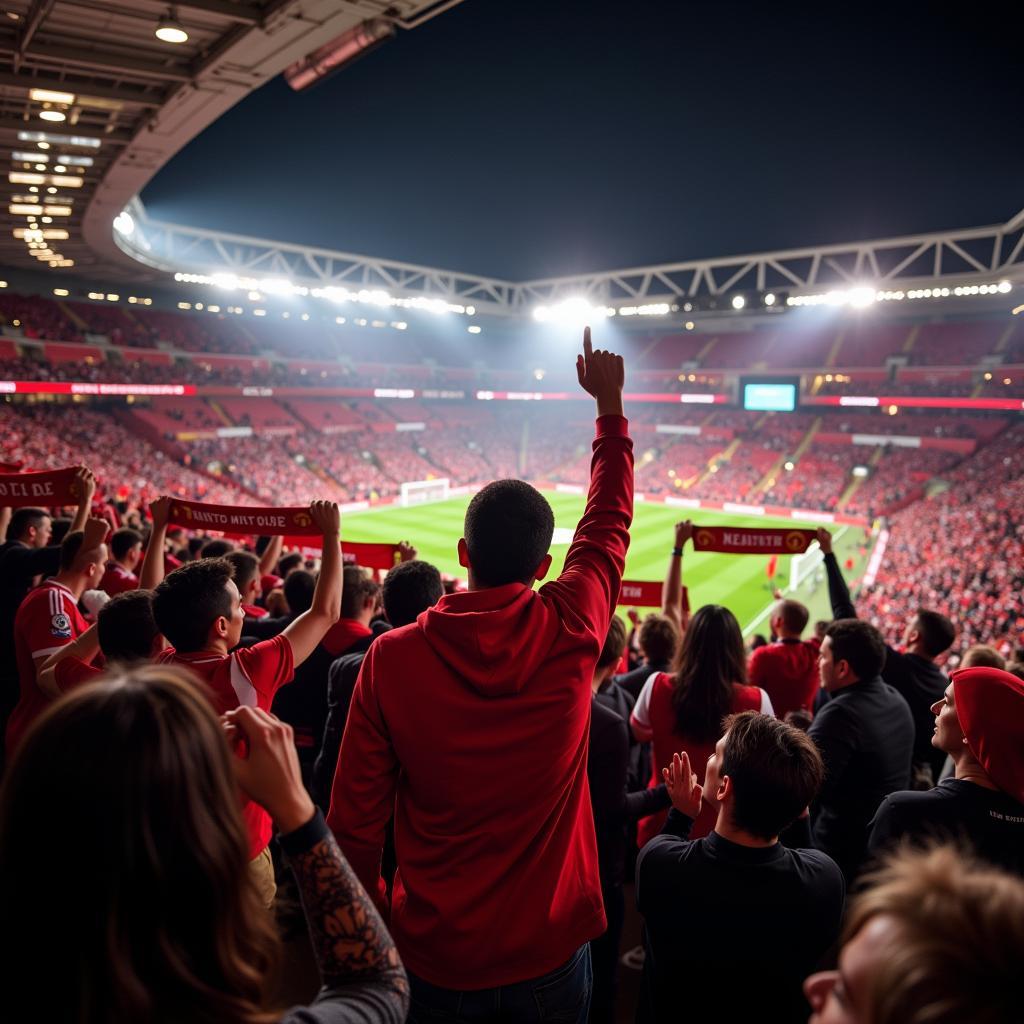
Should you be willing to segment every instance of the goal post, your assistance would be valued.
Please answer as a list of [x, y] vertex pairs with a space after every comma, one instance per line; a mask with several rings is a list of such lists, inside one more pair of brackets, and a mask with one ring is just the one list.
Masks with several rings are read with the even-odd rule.
[[447, 478], [434, 479], [406, 482], [401, 483], [399, 503], [404, 507], [448, 500], [451, 481]]
[[824, 555], [820, 547], [816, 543], [803, 554], [791, 556], [790, 569], [789, 591], [794, 593], [807, 580], [824, 561]]

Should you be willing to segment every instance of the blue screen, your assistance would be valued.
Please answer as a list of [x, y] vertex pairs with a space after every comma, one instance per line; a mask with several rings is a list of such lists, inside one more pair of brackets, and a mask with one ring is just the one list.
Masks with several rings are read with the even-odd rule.
[[766, 383], [744, 383], [743, 407], [749, 410], [774, 411], [794, 411], [796, 407], [796, 386], [791, 383]]

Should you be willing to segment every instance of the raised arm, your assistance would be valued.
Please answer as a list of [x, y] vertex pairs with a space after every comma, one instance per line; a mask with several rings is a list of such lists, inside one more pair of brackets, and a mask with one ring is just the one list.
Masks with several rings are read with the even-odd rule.
[[139, 589], [148, 590], [154, 589], [164, 579], [166, 537], [171, 501], [170, 497], [164, 496], [149, 504], [152, 517], [152, 527], [140, 573]]
[[265, 807], [281, 833], [281, 845], [297, 878], [323, 988], [310, 1008], [285, 1017], [285, 1021], [371, 1020], [385, 1024], [403, 1022], [408, 1008], [408, 982], [396, 947], [386, 926], [309, 797], [303, 785], [291, 728], [261, 709], [243, 706], [224, 716], [229, 740], [237, 746], [244, 736], [248, 754], [233, 759], [239, 784], [248, 797]]
[[321, 565], [310, 609], [295, 619], [281, 634], [291, 643], [295, 667], [310, 656], [328, 629], [340, 618], [343, 578], [340, 539], [340, 513], [337, 503], [326, 501], [313, 501], [310, 506], [310, 515], [323, 534], [323, 548]]
[[693, 535], [693, 525], [691, 519], [675, 524], [675, 543], [669, 559], [668, 568], [662, 594], [663, 614], [679, 625], [681, 630], [685, 631], [688, 619], [688, 612], [683, 603], [682, 566], [683, 549], [686, 543]]
[[96, 487], [96, 481], [92, 471], [82, 465], [76, 469], [75, 480], [78, 487], [79, 501], [76, 512], [68, 532], [73, 532], [84, 529], [89, 516]]
[[0, 507], [0, 542], [6, 539], [6, 534], [13, 512], [10, 506]]
[[56, 680], [57, 665], [66, 658], [74, 657], [84, 662], [90, 662], [99, 651], [99, 643], [97, 625], [93, 624], [77, 638], [54, 652], [41, 663], [38, 670], [37, 682], [43, 692], [54, 698], [61, 696], [62, 692]]
[[851, 598], [850, 593], [833, 551], [831, 534], [823, 527], [819, 527], [816, 532], [816, 536], [824, 556], [824, 563], [827, 575], [829, 594], [833, 617], [837, 619], [856, 618], [857, 614]]
[[283, 545], [284, 537], [280, 535], [272, 537], [259, 561], [259, 570], [261, 577], [273, 573], [281, 556]]
[[628, 543], [633, 504], [633, 466], [632, 443], [628, 436], [628, 425], [622, 414], [623, 361], [621, 356], [592, 348], [590, 328], [584, 330], [583, 354], [577, 357], [577, 373], [580, 386], [595, 398], [597, 413], [597, 435], [594, 442], [589, 493], [585, 511], [579, 523], [559, 578], [542, 588], [542, 593], [561, 604], [567, 620], [576, 617], [580, 625], [603, 641], [609, 619], [618, 598]]

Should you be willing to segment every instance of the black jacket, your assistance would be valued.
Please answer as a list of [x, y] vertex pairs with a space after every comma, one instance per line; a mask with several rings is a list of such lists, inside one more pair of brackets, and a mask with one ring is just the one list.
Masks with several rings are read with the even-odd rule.
[[834, 692], [815, 716], [808, 733], [818, 746], [825, 764], [825, 781], [811, 810], [814, 844], [838, 863], [849, 884], [856, 875], [864, 859], [869, 825], [881, 801], [891, 793], [909, 788], [914, 738], [914, 725], [909, 708], [901, 696], [880, 678], [858, 682]]
[[626, 859], [627, 823], [667, 808], [671, 804], [665, 785], [628, 793], [627, 786], [629, 763], [629, 729], [625, 720], [605, 705], [595, 696], [592, 701], [587, 770], [597, 843], [602, 889], [623, 884]]
[[[880, 677], [903, 697], [911, 711], [915, 728], [914, 765], [930, 766], [933, 780], [938, 779], [947, 755], [931, 745], [935, 719], [930, 709], [935, 702], [942, 699], [949, 682], [947, 677], [932, 660], [910, 653], [902, 653], [887, 645], [886, 661]], [[830, 598], [834, 617], [838, 619], [858, 617], [834, 553], [825, 556]]]

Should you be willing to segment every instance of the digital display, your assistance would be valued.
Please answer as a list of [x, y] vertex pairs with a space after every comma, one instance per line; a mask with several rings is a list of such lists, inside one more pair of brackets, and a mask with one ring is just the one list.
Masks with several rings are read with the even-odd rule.
[[744, 381], [743, 386], [743, 408], [748, 410], [793, 412], [796, 408], [797, 402], [797, 384], [792, 382], [767, 381], [753, 382]]

